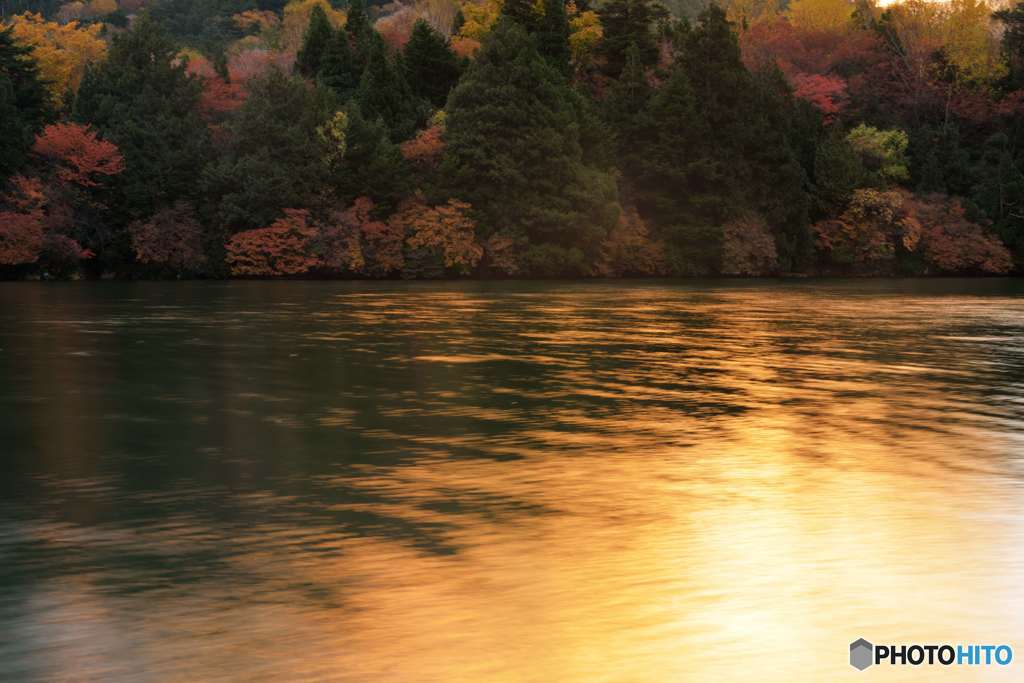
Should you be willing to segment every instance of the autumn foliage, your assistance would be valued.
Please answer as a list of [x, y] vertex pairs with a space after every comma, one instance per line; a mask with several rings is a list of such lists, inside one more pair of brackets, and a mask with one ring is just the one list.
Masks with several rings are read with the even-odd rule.
[[436, 166], [444, 151], [443, 132], [443, 127], [439, 125], [434, 125], [418, 132], [414, 138], [403, 143], [400, 148], [403, 157], [408, 161], [429, 166]]
[[5, 276], [176, 276], [429, 278], [448, 276], [759, 276], [780, 273], [867, 275], [1019, 272], [1024, 265], [1024, 2], [895, 0], [885, 4], [847, 0], [731, 0], [728, 4], [614, 0], [580, 4], [555, 0], [413, 0], [388, 4], [307, 0], [243, 3], [165, 0], [97, 0], [21, 3], [41, 10], [4, 17], [0, 37], [0, 261]]
[[32, 54], [39, 64], [41, 72], [55, 100], [62, 104], [67, 93], [73, 95], [78, 89], [86, 69], [89, 65], [104, 59], [107, 52], [107, 45], [100, 36], [102, 24], [80, 26], [76, 20], [63, 23], [47, 21], [39, 13], [25, 13], [13, 17], [11, 21], [14, 36], [22, 43], [32, 46]]
[[413, 249], [425, 249], [442, 256], [445, 267], [467, 273], [473, 270], [483, 255], [483, 249], [476, 239], [476, 222], [468, 215], [471, 207], [468, 203], [453, 199], [442, 205], [430, 207], [417, 197], [403, 206], [389, 221], [395, 230], [407, 234], [407, 245]]
[[312, 250], [313, 240], [318, 231], [310, 224], [308, 210], [287, 209], [284, 216], [266, 228], [241, 232], [233, 236], [226, 245], [226, 260], [233, 275], [258, 277], [300, 275], [308, 272], [320, 264]]
[[320, 225], [316, 249], [322, 267], [333, 273], [351, 273], [372, 276], [385, 276], [401, 269], [403, 264], [403, 234], [395, 231], [385, 222], [374, 217], [375, 204], [367, 197], [359, 197], [347, 209], [334, 211], [326, 221]]
[[7, 265], [15, 265], [33, 263], [39, 258], [43, 242], [43, 231], [40, 219], [37, 215], [4, 211], [0, 213], [0, 264]]
[[777, 273], [779, 265], [775, 239], [769, 227], [762, 217], [755, 214], [747, 214], [726, 223], [723, 227], [722, 263], [721, 272], [727, 275], [762, 276]]
[[202, 228], [191, 206], [182, 201], [175, 205], [159, 212], [146, 221], [136, 221], [129, 226], [133, 250], [138, 262], [163, 268], [175, 273], [188, 273], [201, 271], [207, 261], [203, 246], [203, 235]]
[[968, 219], [960, 200], [937, 194], [916, 196], [904, 191], [857, 190], [846, 212], [838, 218], [813, 225], [819, 249], [835, 263], [844, 265], [859, 273], [868, 274], [889, 272], [888, 264], [900, 253], [917, 254], [922, 258], [927, 271], [940, 273], [981, 272], [996, 274], [1009, 272], [1013, 265], [1011, 255], [1004, 245], [982, 225]]
[[652, 238], [649, 228], [638, 212], [635, 207], [627, 207], [621, 214], [618, 221], [602, 243], [601, 255], [595, 266], [595, 274], [607, 277], [638, 276], [655, 276], [668, 274], [669, 270], [665, 255], [665, 244], [659, 240]]
[[57, 163], [57, 176], [63, 181], [75, 184], [82, 187], [98, 187], [104, 177], [115, 176], [123, 171], [125, 167], [124, 158], [113, 143], [100, 139], [95, 132], [86, 126], [73, 123], [63, 123], [47, 126], [37, 138], [33, 147], [33, 152]]
[[907, 197], [905, 201], [908, 220], [920, 225], [922, 251], [927, 263], [938, 272], [946, 273], [967, 272], [981, 272], [993, 274], [1008, 273], [1013, 267], [1011, 255], [1004, 245], [982, 225], [967, 219], [961, 200], [937, 194], [916, 197]]

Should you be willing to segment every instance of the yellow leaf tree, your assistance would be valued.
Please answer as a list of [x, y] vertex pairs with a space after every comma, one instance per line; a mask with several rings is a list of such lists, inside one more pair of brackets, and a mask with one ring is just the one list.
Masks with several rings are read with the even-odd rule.
[[597, 13], [593, 11], [579, 11], [576, 4], [570, 1], [566, 8], [570, 26], [570, 33], [569, 40], [572, 53], [573, 63], [579, 68], [587, 66], [590, 62], [595, 48], [603, 36], [603, 29]]
[[67, 94], [76, 92], [88, 64], [104, 59], [107, 52], [106, 43], [98, 37], [102, 27], [98, 24], [82, 27], [75, 21], [64, 24], [45, 20], [40, 14], [26, 13], [15, 16], [11, 21], [14, 36], [19, 43], [30, 45], [41, 72], [56, 100], [61, 104]]
[[88, 6], [88, 12], [91, 16], [100, 17], [108, 15], [118, 10], [118, 5], [117, 0], [91, 0]]
[[284, 7], [283, 16], [281, 42], [281, 49], [288, 51], [297, 51], [302, 43], [303, 37], [309, 25], [311, 13], [316, 6], [320, 6], [324, 11], [331, 25], [336, 28], [344, 24], [347, 14], [343, 11], [334, 9], [328, 0], [292, 0]]
[[848, 0], [795, 0], [789, 5], [787, 16], [793, 24], [802, 28], [813, 30], [842, 30], [848, 27], [854, 10], [854, 5]]
[[997, 8], [983, 0], [951, 0], [947, 6], [943, 32], [944, 50], [950, 62], [955, 66], [964, 80], [978, 82], [993, 81], [1004, 75], [1005, 67], [999, 56], [999, 39], [992, 22], [992, 14]]

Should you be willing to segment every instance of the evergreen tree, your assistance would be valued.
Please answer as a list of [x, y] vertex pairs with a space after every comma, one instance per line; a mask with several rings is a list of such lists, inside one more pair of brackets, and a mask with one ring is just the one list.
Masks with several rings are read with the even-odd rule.
[[311, 89], [300, 77], [291, 77], [275, 69], [265, 76], [250, 83], [250, 95], [228, 125], [229, 145], [224, 154], [203, 173], [204, 194], [210, 202], [211, 223], [230, 233], [269, 225], [287, 208], [313, 209], [330, 194], [330, 165], [320, 129], [338, 107], [336, 99], [327, 90]]
[[645, 119], [650, 117], [647, 108], [653, 91], [648, 81], [645, 67], [642, 61], [638, 47], [632, 43], [627, 49], [624, 67], [618, 79], [610, 86], [608, 96], [604, 103], [604, 116], [614, 134], [619, 158], [627, 158], [635, 150], [639, 135], [651, 126]]
[[45, 85], [41, 80], [36, 62], [30, 57], [31, 49], [17, 45], [14, 41], [11, 28], [0, 28], [0, 190], [4, 185], [8, 177], [18, 170], [25, 158], [25, 154], [31, 145], [35, 136], [49, 117], [51, 112], [50, 100]]
[[373, 29], [366, 12], [364, 0], [350, 0], [344, 31], [349, 36], [353, 59], [354, 71], [360, 78], [366, 66], [375, 40], [379, 38], [377, 32]]
[[834, 125], [827, 135], [823, 136], [817, 147], [813, 172], [815, 207], [817, 218], [835, 217], [843, 213], [855, 189], [863, 186], [866, 174], [859, 155], [854, 151], [846, 138], [846, 132], [840, 125]]
[[304, 36], [302, 45], [296, 57], [295, 68], [297, 72], [309, 78], [313, 78], [319, 73], [327, 51], [332, 42], [334, 31], [322, 6], [317, 4], [311, 12], [309, 24]]
[[517, 23], [528, 32], [533, 32], [537, 27], [537, 17], [531, 0], [505, 0], [501, 11], [501, 15], [508, 18]]
[[374, 33], [371, 39], [371, 46], [356, 97], [360, 104], [363, 115], [371, 119], [379, 117], [385, 122], [391, 134], [392, 139], [396, 141], [406, 139], [416, 130], [424, 108], [421, 103], [413, 94], [404, 76], [403, 69], [390, 58], [383, 41], [378, 34]]
[[565, 0], [544, 0], [544, 15], [540, 22], [537, 34], [538, 48], [542, 56], [559, 72], [568, 77], [571, 73], [571, 50], [569, 42], [570, 29], [565, 7]]
[[1006, 245], [1013, 251], [1018, 267], [1024, 264], [1024, 212], [1020, 211], [1024, 204], [1024, 159], [1019, 155], [1015, 158], [1010, 138], [1004, 133], [997, 133], [986, 141], [981, 158], [976, 165], [972, 174], [976, 181], [971, 196], [974, 203], [993, 223], [996, 230]]
[[472, 203], [481, 218], [482, 229], [528, 239], [530, 245], [523, 258], [529, 271], [545, 275], [582, 273], [618, 214], [613, 180], [609, 174], [584, 163], [576, 109], [568, 85], [537, 52], [535, 44], [520, 25], [506, 18], [500, 20], [481, 48], [476, 59], [449, 97], [445, 137], [447, 145], [440, 173], [450, 184], [450, 193]]
[[667, 10], [653, 0], [613, 0], [598, 10], [603, 30], [603, 37], [597, 52], [605, 58], [605, 73], [614, 78], [618, 77], [625, 66], [627, 52], [631, 45], [635, 45], [641, 62], [645, 66], [653, 66], [657, 61], [659, 53], [655, 33], [656, 24], [668, 17]]
[[171, 205], [180, 200], [194, 201], [197, 197], [199, 168], [203, 168], [209, 148], [208, 128], [197, 111], [202, 84], [186, 72], [186, 65], [178, 59], [176, 48], [153, 20], [143, 17], [132, 30], [115, 38], [107, 60], [85, 75], [74, 105], [74, 119], [84, 123], [93, 124], [105, 138], [117, 144], [125, 158], [127, 169], [118, 179], [124, 195], [122, 208], [125, 218], [148, 218], [157, 208]]
[[713, 273], [720, 259], [721, 227], [727, 216], [716, 201], [729, 169], [708, 153], [705, 147], [710, 132], [700, 113], [688, 75], [682, 68], [676, 68], [650, 101], [647, 110], [638, 117], [633, 128], [633, 138], [624, 147], [622, 166], [631, 192], [641, 213], [650, 220], [669, 244], [671, 265], [676, 273], [686, 275]]
[[373, 30], [366, 11], [364, 0], [351, 0], [349, 6], [346, 19], [345, 30], [358, 45], [368, 44], [369, 35]]
[[[687, 273], [705, 273], [716, 269], [720, 226], [744, 213], [753, 212], [764, 218], [774, 230], [783, 267], [789, 270], [809, 257], [811, 245], [808, 227], [808, 200], [805, 171], [791, 141], [808, 135], [815, 140], [816, 128], [799, 134], [797, 110], [781, 74], [773, 72], [752, 77], [741, 62], [736, 38], [722, 11], [713, 5], [701, 15], [695, 27], [684, 35], [681, 55], [666, 84], [652, 97], [646, 111], [631, 118], [628, 112], [631, 92], [644, 93], [639, 60], [633, 50], [611, 100], [619, 112], [623, 134], [628, 136], [620, 146], [624, 175], [643, 214], [653, 219], [673, 248], [675, 269]], [[813, 165], [813, 147], [806, 164]]]
[[1001, 41], [1002, 53], [1008, 68], [1005, 84], [1007, 90], [1012, 90], [1024, 87], [1024, 2], [1018, 2], [1013, 8], [1008, 7], [995, 12], [992, 17], [1003, 24], [1004, 29]]
[[341, 99], [346, 100], [355, 92], [359, 85], [361, 74], [358, 70], [353, 52], [350, 46], [348, 34], [343, 30], [334, 32], [321, 60], [319, 75], [322, 83], [334, 91]]
[[457, 57], [451, 50], [445, 37], [435, 30], [425, 21], [421, 19], [415, 23], [409, 40], [404, 49], [404, 62], [406, 79], [412, 90], [413, 94], [428, 101], [438, 108], [443, 108], [451, 89], [458, 80], [460, 71]]
[[339, 197], [347, 204], [358, 196], [370, 196], [375, 202], [378, 209], [384, 214], [394, 208], [400, 199], [408, 193], [409, 170], [398, 148], [390, 139], [388, 129], [380, 119], [368, 120], [363, 116], [358, 106], [352, 101], [347, 108], [348, 123], [346, 151], [342, 163], [335, 173], [332, 181]]

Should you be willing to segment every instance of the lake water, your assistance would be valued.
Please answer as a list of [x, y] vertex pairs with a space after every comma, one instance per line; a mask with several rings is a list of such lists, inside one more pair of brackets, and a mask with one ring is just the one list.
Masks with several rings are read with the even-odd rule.
[[[604, 682], [914, 680], [1024, 680], [1024, 280], [893, 281], [549, 283], [8, 283], [0, 288], [0, 677], [12, 681]], [[862, 636], [875, 643], [1010, 643], [1018, 657], [1006, 668], [899, 668], [859, 673], [847, 664], [849, 642]]]

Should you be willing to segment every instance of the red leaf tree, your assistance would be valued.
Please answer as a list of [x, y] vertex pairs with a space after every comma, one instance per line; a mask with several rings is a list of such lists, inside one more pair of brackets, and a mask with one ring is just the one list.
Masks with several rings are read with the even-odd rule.
[[38, 215], [3, 211], [0, 215], [0, 264], [7, 265], [17, 265], [33, 263], [39, 259], [43, 245], [43, 229]]
[[445, 204], [433, 207], [427, 205], [418, 197], [405, 203], [388, 222], [396, 234], [402, 233], [408, 236], [406, 242], [411, 249], [424, 249], [440, 255], [446, 268], [455, 269], [465, 273], [475, 268], [483, 255], [483, 248], [475, 238], [476, 222], [468, 215], [472, 205], [453, 198]]
[[115, 144], [101, 139], [89, 127], [73, 123], [62, 123], [48, 126], [38, 135], [32, 150], [42, 157], [53, 161], [57, 166], [56, 174], [61, 181], [74, 184], [84, 188], [98, 187], [104, 177], [116, 176], [125, 169], [125, 160]]
[[762, 276], [775, 273], [778, 269], [778, 258], [775, 240], [770, 228], [762, 217], [755, 214], [746, 214], [723, 225], [722, 273], [728, 275]]
[[595, 266], [595, 274], [608, 277], [666, 275], [669, 269], [665, 253], [665, 244], [659, 240], [653, 239], [645, 222], [640, 216], [635, 207], [627, 207], [621, 213], [617, 224], [609, 232], [602, 244], [601, 255]]
[[148, 220], [134, 222], [129, 227], [135, 257], [140, 263], [158, 266], [176, 273], [194, 273], [202, 270], [207, 260], [202, 243], [202, 228], [191, 206], [184, 202], [179, 202], [175, 206], [161, 210]]
[[965, 272], [981, 272], [993, 274], [1008, 273], [1013, 267], [1012, 256], [1004, 244], [983, 225], [969, 220], [959, 199], [939, 194], [922, 196], [910, 196], [904, 203], [910, 218], [920, 224], [921, 238], [921, 249], [927, 263], [937, 271], [946, 273]]
[[286, 209], [285, 215], [269, 227], [237, 233], [226, 244], [226, 259], [232, 274], [238, 276], [283, 276], [304, 274], [317, 267], [321, 263], [314, 253], [314, 239], [317, 235], [317, 230], [309, 221], [308, 210]]
[[443, 129], [441, 125], [434, 125], [418, 132], [415, 137], [402, 143], [400, 147], [401, 154], [405, 159], [424, 166], [431, 167], [436, 166], [444, 152]]

